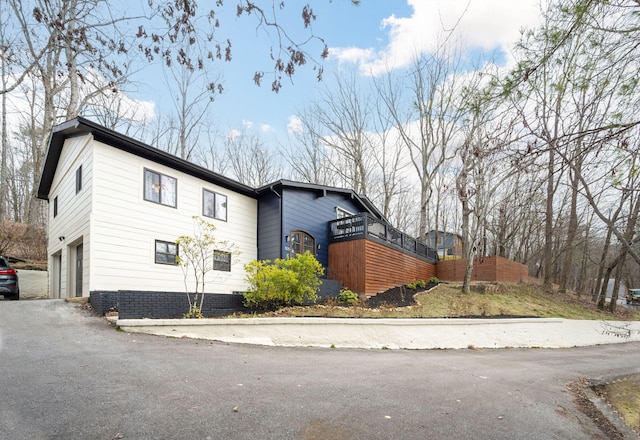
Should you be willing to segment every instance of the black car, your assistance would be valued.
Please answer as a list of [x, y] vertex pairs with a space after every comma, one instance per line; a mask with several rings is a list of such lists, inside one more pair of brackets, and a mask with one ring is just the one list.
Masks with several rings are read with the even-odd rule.
[[19, 287], [17, 271], [10, 267], [9, 263], [5, 257], [0, 257], [0, 294], [4, 296], [5, 299], [15, 300], [19, 300]]

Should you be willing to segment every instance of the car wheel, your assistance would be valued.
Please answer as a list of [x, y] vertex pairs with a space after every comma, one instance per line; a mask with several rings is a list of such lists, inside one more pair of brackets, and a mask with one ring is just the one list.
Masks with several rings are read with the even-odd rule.
[[10, 300], [19, 300], [19, 292], [9, 296], [6, 296], [4, 297]]

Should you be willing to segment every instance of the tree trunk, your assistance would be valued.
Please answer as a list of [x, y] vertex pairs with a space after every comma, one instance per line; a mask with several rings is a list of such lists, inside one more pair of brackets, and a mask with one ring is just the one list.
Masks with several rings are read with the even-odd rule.
[[544, 256], [543, 260], [544, 270], [543, 274], [544, 278], [543, 287], [545, 291], [550, 292], [552, 291], [552, 278], [553, 256], [553, 210], [554, 188], [555, 178], [554, 174], [555, 166], [555, 153], [554, 149], [550, 147], [549, 152], [548, 172], [547, 181], [547, 194], [545, 220], [545, 233]]
[[[571, 190], [571, 197], [569, 219], [565, 249], [565, 257], [563, 266], [560, 275], [559, 290], [560, 294], [566, 292], [569, 275], [573, 266], [574, 248], [574, 244], [578, 226], [577, 211], [578, 187], [579, 182], [575, 174], [575, 171], [570, 172]], [[579, 163], [575, 166], [579, 167]]]

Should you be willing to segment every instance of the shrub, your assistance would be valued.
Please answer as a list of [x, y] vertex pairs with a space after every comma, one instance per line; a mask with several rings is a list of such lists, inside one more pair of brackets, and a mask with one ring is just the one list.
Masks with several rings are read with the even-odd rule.
[[201, 311], [201, 307], [200, 307], [196, 305], [192, 305], [190, 308], [189, 312], [188, 312], [182, 315], [186, 319], [200, 319], [204, 318], [204, 317]]
[[429, 283], [432, 284], [439, 284], [439, 279], [436, 277], [432, 277], [429, 279]]
[[424, 280], [419, 280], [413, 283], [410, 283], [406, 285], [406, 288], [412, 290], [422, 289], [426, 287], [426, 284]]
[[355, 304], [359, 301], [359, 297], [358, 294], [357, 294], [352, 291], [348, 289], [343, 289], [340, 293], [337, 298], [338, 303], [342, 305], [351, 305]]
[[249, 307], [265, 310], [276, 310], [284, 307], [309, 301], [315, 302], [318, 297], [316, 292], [321, 282], [319, 278], [324, 273], [324, 269], [311, 253], [307, 252], [303, 254], [298, 254], [293, 258], [277, 259], [272, 263], [268, 260], [259, 261], [255, 260], [245, 265], [246, 277], [249, 287], [244, 295], [244, 304]]

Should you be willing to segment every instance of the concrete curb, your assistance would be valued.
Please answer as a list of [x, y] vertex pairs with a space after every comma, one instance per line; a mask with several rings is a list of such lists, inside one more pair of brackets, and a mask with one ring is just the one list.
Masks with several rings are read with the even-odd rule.
[[222, 341], [226, 342], [278, 346], [328, 347], [382, 349], [449, 349], [472, 348], [563, 348], [640, 341], [640, 322], [573, 320], [550, 318], [484, 319], [371, 319], [307, 318], [233, 318], [196, 320], [176, 319], [118, 319], [115, 324], [126, 332]]
[[608, 402], [593, 391], [592, 386], [605, 385], [610, 381], [606, 380], [603, 380], [595, 383], [589, 383], [588, 386], [583, 386], [581, 390], [585, 398], [592, 402], [594, 406], [611, 425], [622, 434], [624, 439], [629, 439], [638, 438], [639, 434], [634, 431], [624, 420], [620, 414], [614, 410], [614, 409]]

